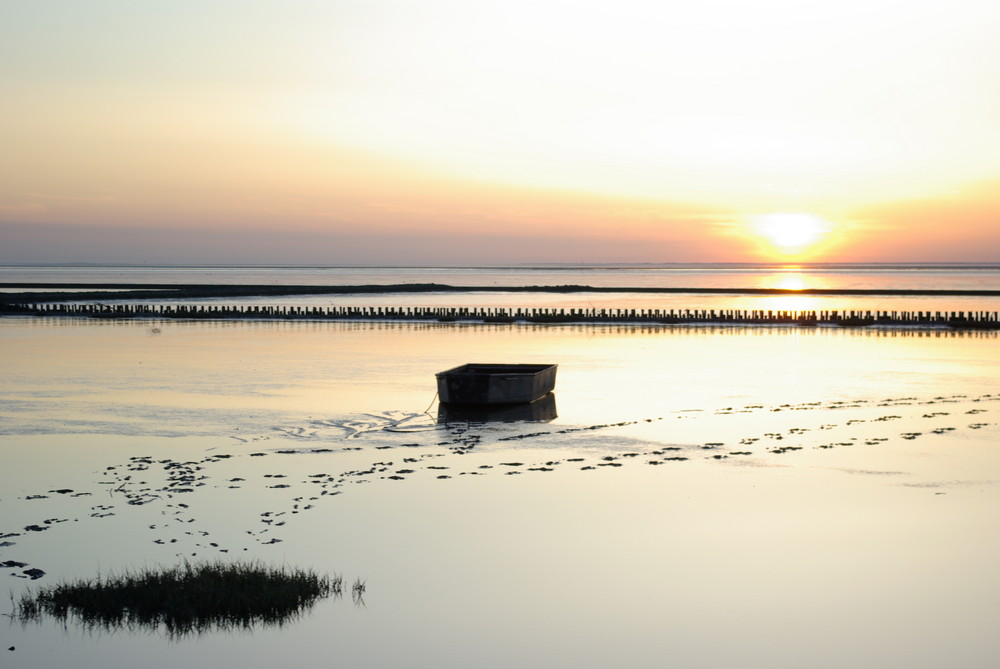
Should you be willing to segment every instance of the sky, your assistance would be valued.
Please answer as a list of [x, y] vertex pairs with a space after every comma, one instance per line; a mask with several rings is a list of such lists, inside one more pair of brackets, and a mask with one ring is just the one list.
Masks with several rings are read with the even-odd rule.
[[442, 264], [750, 262], [1000, 262], [1000, 3], [995, 0], [573, 0], [0, 0], [0, 263], [109, 263]]

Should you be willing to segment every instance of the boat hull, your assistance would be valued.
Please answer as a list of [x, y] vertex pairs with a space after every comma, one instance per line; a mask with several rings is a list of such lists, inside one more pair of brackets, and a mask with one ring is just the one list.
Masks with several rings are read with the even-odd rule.
[[443, 404], [479, 405], [527, 404], [542, 398], [554, 389], [557, 365], [553, 364], [496, 364], [470, 363], [436, 374], [439, 398]]

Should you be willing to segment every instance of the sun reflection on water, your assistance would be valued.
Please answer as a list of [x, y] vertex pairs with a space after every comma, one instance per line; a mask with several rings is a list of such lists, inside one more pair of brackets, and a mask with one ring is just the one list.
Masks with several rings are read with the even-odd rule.
[[[815, 277], [805, 274], [800, 266], [786, 266], [779, 269], [764, 282], [766, 288], [778, 289], [789, 291], [801, 291], [812, 288], [818, 288]], [[788, 295], [771, 296], [762, 299], [762, 308], [766, 309], [798, 311], [820, 310], [824, 308], [822, 304], [822, 299], [815, 296], [803, 294], [792, 294]]]
[[801, 291], [807, 287], [805, 277], [801, 274], [795, 273], [793, 274], [783, 274], [778, 276], [775, 287], [785, 290]]

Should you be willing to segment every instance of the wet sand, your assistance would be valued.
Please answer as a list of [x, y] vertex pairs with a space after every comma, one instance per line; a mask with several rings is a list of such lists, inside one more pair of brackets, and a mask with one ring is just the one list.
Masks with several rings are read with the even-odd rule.
[[[380, 344], [380, 354], [357, 361], [356, 402], [372, 410], [341, 412], [306, 400], [318, 392], [352, 405], [339, 385], [318, 390], [309, 370], [286, 368], [335, 342], [338, 363], [355, 355], [349, 329], [281, 328], [273, 341], [262, 324], [250, 330], [168, 329], [164, 340], [135, 327], [97, 328], [73, 339], [92, 360], [48, 388], [48, 371], [5, 359], [24, 407], [3, 393], [5, 417], [21, 412], [22, 420], [0, 436], [2, 558], [25, 564], [3, 568], [15, 590], [33, 584], [24, 571], [42, 569], [49, 580], [145, 565], [236, 556], [311, 567], [367, 580], [366, 602], [328, 601], [286, 629], [172, 642], [154, 634], [91, 634], [46, 624], [5, 631], [6, 666], [123, 666], [140, 659], [148, 666], [201, 666], [234, 659], [252, 666], [337, 660], [347, 666], [661, 666], [666, 657], [679, 666], [990, 666], [999, 649], [994, 638], [1000, 534], [993, 521], [1000, 496], [1000, 394], [994, 394], [996, 349], [982, 339], [876, 342], [868, 338], [764, 337], [707, 334], [674, 343], [691, 352], [703, 344], [726, 365], [726, 347], [737, 343], [744, 355], [768, 349], [775, 370], [825, 352], [827, 377], [793, 393], [800, 379], [773, 374], [765, 388], [750, 361], [729, 375], [729, 388], [693, 383], [700, 371], [691, 361], [665, 364], [687, 387], [623, 404], [606, 399], [610, 381], [627, 375], [645, 394], [665, 381], [657, 368], [642, 374], [657, 340], [618, 333], [595, 338], [524, 331], [484, 343], [480, 336], [371, 329], [358, 333], [358, 346]], [[557, 384], [558, 419], [542, 423], [439, 423], [433, 409], [426, 415], [420, 366], [437, 364], [436, 356], [475, 355], [482, 347], [546, 357], [559, 350], [569, 370]], [[183, 375], [198, 367], [208, 380], [231, 362], [220, 347], [235, 348], [249, 330], [264, 350], [291, 349], [265, 363], [244, 349], [232, 390], [215, 397]], [[63, 337], [66, 329], [39, 330], [3, 330], [9, 351], [31, 352], [32, 340]], [[51, 424], [43, 406], [50, 400], [79, 415]], [[119, 401], [119, 434], [109, 433], [105, 407]], [[869, 357], [870, 377], [859, 379], [848, 360]], [[257, 385], [275, 370], [285, 364], [287, 374], [267, 388]], [[76, 374], [91, 378], [90, 387], [69, 392]], [[413, 345], [424, 345], [420, 361], [402, 362]], [[188, 352], [189, 362], [181, 365], [171, 350]], [[170, 420], [176, 432], [157, 433]]]

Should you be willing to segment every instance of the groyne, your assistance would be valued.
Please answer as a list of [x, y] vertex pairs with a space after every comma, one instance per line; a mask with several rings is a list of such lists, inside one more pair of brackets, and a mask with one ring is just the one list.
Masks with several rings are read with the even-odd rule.
[[661, 287], [642, 286], [634, 287], [576, 285], [512, 286], [458, 286], [436, 283], [319, 286], [313, 285], [238, 285], [160, 284], [14, 283], [0, 283], [0, 289], [20, 292], [0, 293], [0, 302], [33, 303], [74, 301], [83, 297], [89, 301], [166, 299], [171, 300], [185, 300], [209, 298], [278, 297], [330, 295], [442, 293], [484, 293], [625, 294], [629, 293], [657, 295], [685, 294], [773, 296], [936, 297], [1000, 297], [1000, 290], [984, 289], [803, 288], [797, 289], [743, 287]]
[[845, 327], [882, 326], [1000, 329], [1000, 312], [982, 311], [865, 311], [843, 310], [800, 311], [790, 310], [737, 310], [683, 309], [575, 308], [362, 306], [315, 307], [243, 305], [176, 305], [157, 303], [124, 304], [66, 303], [22, 303], [5, 305], [4, 312], [51, 317], [58, 316], [115, 319], [305, 320], [374, 320], [505, 323], [614, 323], [796, 325], [803, 326], [831, 325]]

